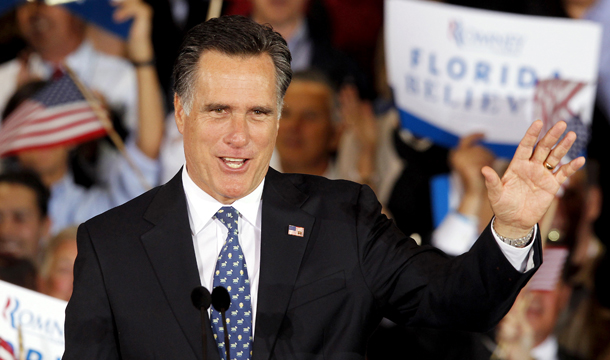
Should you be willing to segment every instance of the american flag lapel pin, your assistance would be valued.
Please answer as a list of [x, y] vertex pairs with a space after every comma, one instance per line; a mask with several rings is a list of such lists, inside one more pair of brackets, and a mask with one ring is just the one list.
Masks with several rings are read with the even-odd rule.
[[305, 228], [292, 225], [289, 225], [288, 230], [288, 234], [294, 236], [303, 237], [304, 235], [304, 229]]

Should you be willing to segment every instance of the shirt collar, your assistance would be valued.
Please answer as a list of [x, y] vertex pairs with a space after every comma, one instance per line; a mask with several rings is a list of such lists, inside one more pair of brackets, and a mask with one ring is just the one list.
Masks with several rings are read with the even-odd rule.
[[70, 66], [74, 67], [79, 65], [83, 63], [90, 63], [92, 57], [94, 53], [94, 49], [91, 43], [85, 40], [81, 44], [76, 50], [71, 53], [66, 57], [66, 61]]
[[558, 347], [558, 343], [556, 337], [551, 335], [536, 347], [531, 350], [531, 354], [534, 359], [539, 360], [552, 360], [557, 358]]
[[[187, 201], [188, 214], [192, 232], [196, 236], [202, 229], [212, 221], [215, 214], [222, 206], [226, 206], [215, 199], [196, 185], [190, 177], [185, 165], [182, 170], [182, 177], [183, 185]], [[238, 210], [244, 220], [248, 222], [257, 229], [261, 230], [262, 196], [265, 180], [265, 178], [257, 188], [249, 194], [231, 204], [234, 208]]]
[[[85, 65], [83, 64], [90, 64], [93, 55], [94, 49], [91, 43], [85, 40], [80, 45], [80, 46], [66, 57], [65, 61], [75, 72], [80, 73], [79, 69]], [[55, 70], [55, 66], [50, 63], [43, 60], [37, 53], [33, 53], [31, 59], [35, 65], [42, 67], [44, 78], [48, 78], [52, 75]]]

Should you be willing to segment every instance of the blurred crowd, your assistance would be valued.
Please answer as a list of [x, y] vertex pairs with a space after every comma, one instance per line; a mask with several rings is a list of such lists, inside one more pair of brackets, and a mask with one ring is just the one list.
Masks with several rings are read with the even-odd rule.
[[[206, 19], [207, 0], [124, 0], [114, 3], [114, 22], [133, 21], [127, 39], [121, 39], [73, 15], [62, 6], [50, 6], [41, 1], [26, 2], [0, 17], [0, 110], [2, 120], [17, 121], [20, 107], [60, 78], [68, 76], [91, 91], [87, 101], [113, 125], [106, 136], [90, 141], [65, 141], [61, 144], [34, 146], [7, 154], [0, 162], [0, 279], [68, 301], [71, 296], [78, 224], [171, 179], [184, 164], [182, 137], [175, 125], [173, 110], [172, 67], [181, 39], [190, 27]], [[283, 172], [314, 174], [334, 179], [346, 179], [369, 185], [376, 193], [387, 215], [395, 220], [400, 229], [420, 243], [438, 247], [451, 257], [465, 253], [493, 217], [480, 169], [487, 164], [501, 173], [508, 163], [480, 144], [485, 135], [476, 133], [463, 137], [456, 148], [446, 150], [401, 128], [385, 73], [383, 34], [383, 0], [225, 0], [221, 13], [246, 15], [260, 23], [268, 23], [286, 39], [292, 54], [293, 81], [287, 91], [271, 167]], [[610, 243], [606, 228], [610, 202], [606, 200], [610, 152], [603, 150], [610, 133], [610, 0], [448, 0], [455, 5], [520, 14], [594, 20], [604, 25], [597, 97], [587, 155], [587, 165], [565, 187], [539, 226], [545, 245], [545, 263], [499, 326], [485, 334], [410, 328], [384, 320], [370, 340], [368, 358], [423, 359], [610, 359], [610, 294], [607, 284], [610, 267], [606, 250]], [[439, 215], [432, 198], [446, 197], [450, 210]]]

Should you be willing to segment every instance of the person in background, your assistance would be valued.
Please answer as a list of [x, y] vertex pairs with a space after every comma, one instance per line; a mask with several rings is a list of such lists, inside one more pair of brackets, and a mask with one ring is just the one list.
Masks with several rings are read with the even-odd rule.
[[51, 225], [48, 215], [48, 209], [49, 191], [35, 174], [23, 171], [0, 173], [0, 253], [16, 259], [27, 259], [37, 264], [40, 258], [40, 249], [47, 237]]
[[565, 202], [559, 206], [548, 239], [555, 243], [572, 245], [574, 249], [568, 261], [568, 265], [572, 268], [570, 282], [573, 292], [568, 311], [562, 318], [557, 331], [559, 344], [572, 353], [584, 358], [597, 359], [610, 359], [610, 308], [608, 298], [607, 274], [609, 273], [607, 247], [600, 239], [605, 233], [599, 235], [594, 232], [594, 224], [601, 212], [602, 196], [598, 177], [599, 173], [598, 165], [594, 159], [587, 164], [587, 171], [579, 171], [571, 181], [564, 194]]
[[101, 94], [110, 108], [119, 113], [123, 125], [132, 132], [138, 125], [138, 88], [134, 66], [124, 59], [103, 54], [95, 50], [91, 44], [85, 40], [85, 23], [61, 5], [47, 5], [44, 1], [25, 2], [16, 9], [16, 18], [20, 33], [28, 45], [27, 50], [18, 57], [0, 66], [0, 113], [4, 110], [6, 103], [12, 94], [22, 85], [33, 80], [46, 80], [60, 77], [65, 71], [64, 64], [68, 65], [85, 85]]
[[[324, 176], [331, 179], [346, 179], [374, 186], [373, 179], [377, 141], [377, 130], [376, 119], [369, 104], [359, 99], [356, 87], [352, 85], [345, 85], [338, 94], [326, 76], [319, 71], [309, 70], [295, 73], [291, 84], [287, 90], [276, 144], [277, 158], [273, 158], [271, 166], [280, 171], [290, 173], [300, 173]], [[348, 135], [348, 140], [344, 140], [344, 135]]]
[[525, 289], [524, 288], [511, 310], [499, 324], [497, 337], [498, 345], [495, 354], [506, 360], [520, 360], [524, 359], [547, 360], [575, 360], [579, 358], [569, 353], [559, 345], [554, 331], [561, 315], [568, 305], [572, 291], [564, 266], [568, 257], [569, 249], [562, 247], [549, 247], [544, 250], [545, 261]]
[[[6, 254], [0, 254], [0, 280], [35, 291], [37, 290], [37, 269], [33, 262], [25, 258], [18, 259]], [[5, 359], [0, 356], [0, 359]]]
[[609, 16], [610, 12], [610, 1], [606, 0], [565, 0], [564, 6], [569, 17], [576, 19], [584, 19], [593, 21], [602, 25], [602, 42], [600, 50], [599, 75], [597, 93], [597, 101], [607, 120], [610, 116], [610, 52], [609, 48], [610, 40]]
[[[136, 73], [140, 94], [138, 98], [139, 114], [139, 125], [135, 134], [126, 143], [126, 154], [134, 162], [136, 169], [123, 157], [116, 153], [105, 153], [101, 160], [104, 173], [98, 180], [98, 185], [87, 189], [75, 183], [68, 161], [72, 145], [61, 145], [45, 148], [25, 150], [16, 154], [18, 166], [35, 171], [51, 192], [51, 198], [49, 204], [49, 214], [52, 220], [51, 234], [55, 234], [63, 228], [80, 223], [106, 210], [130, 200], [158, 183], [159, 179], [159, 164], [157, 160], [160, 145], [163, 134], [163, 113], [162, 98], [154, 66], [150, 61], [153, 57], [152, 46], [150, 40], [150, 20], [152, 13], [149, 6], [138, 0], [129, 0], [121, 3], [115, 13], [115, 19], [119, 21], [134, 18], [128, 44], [128, 54], [132, 60], [149, 65], [137, 67]], [[9, 103], [11, 107], [6, 109], [4, 119], [22, 102], [36, 93], [36, 87], [31, 85], [17, 92]]]
[[253, 0], [251, 16], [253, 20], [260, 24], [270, 24], [287, 42], [292, 55], [291, 66], [295, 72], [304, 70], [313, 69], [320, 71], [332, 81], [332, 85], [338, 89], [347, 84], [356, 84], [362, 97], [372, 98], [372, 91], [364, 74], [352, 60], [332, 46], [327, 25], [316, 22], [306, 12], [310, 0], [288, 0], [284, 1], [262, 0]]
[[[484, 179], [480, 170], [485, 166], [494, 167], [498, 173], [502, 173], [501, 168], [501, 160], [496, 161], [495, 156], [479, 142], [483, 139], [483, 134], [476, 133], [463, 137], [457, 146], [449, 152], [448, 162], [452, 173], [437, 176], [432, 179], [431, 184], [432, 207], [436, 225], [431, 237], [431, 244], [452, 256], [456, 256], [468, 251], [485, 225], [492, 218], [493, 214], [489, 205]], [[448, 205], [445, 209], [444, 205]]]
[[280, 121], [276, 146], [279, 162], [271, 165], [280, 172], [309, 174], [323, 176], [333, 179], [341, 178], [337, 171], [332, 157], [336, 152], [341, 130], [336, 109], [336, 97], [333, 88], [320, 72], [295, 72], [291, 85], [288, 88], [284, 100], [284, 107]]
[[50, 296], [63, 300], [68, 301], [72, 293], [74, 261], [77, 255], [77, 246], [76, 241], [77, 227], [70, 227], [61, 231], [49, 241], [45, 248], [39, 273], [38, 284], [38, 291]]

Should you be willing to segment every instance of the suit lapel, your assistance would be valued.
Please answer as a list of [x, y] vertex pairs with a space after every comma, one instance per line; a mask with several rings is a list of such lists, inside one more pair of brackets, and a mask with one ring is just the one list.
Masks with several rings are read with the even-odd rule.
[[[255, 337], [253, 349], [253, 360], [259, 360], [268, 359], [272, 353], [296, 280], [303, 255], [315, 221], [314, 217], [299, 208], [308, 197], [301, 192], [289, 181], [274, 170], [270, 168], [266, 180], [263, 196], [261, 243], [260, 278], [259, 282]], [[292, 225], [305, 228], [303, 237], [288, 235], [288, 225]]]
[[[141, 239], [171, 309], [190, 344], [196, 358], [201, 358], [202, 349], [200, 312], [192, 306], [190, 295], [194, 288], [201, 285], [196, 260], [188, 217], [186, 200], [182, 184], [181, 170], [174, 178], [160, 189], [143, 217], [155, 225], [150, 231], [142, 235]], [[220, 359], [210, 330], [208, 334], [208, 359]]]

